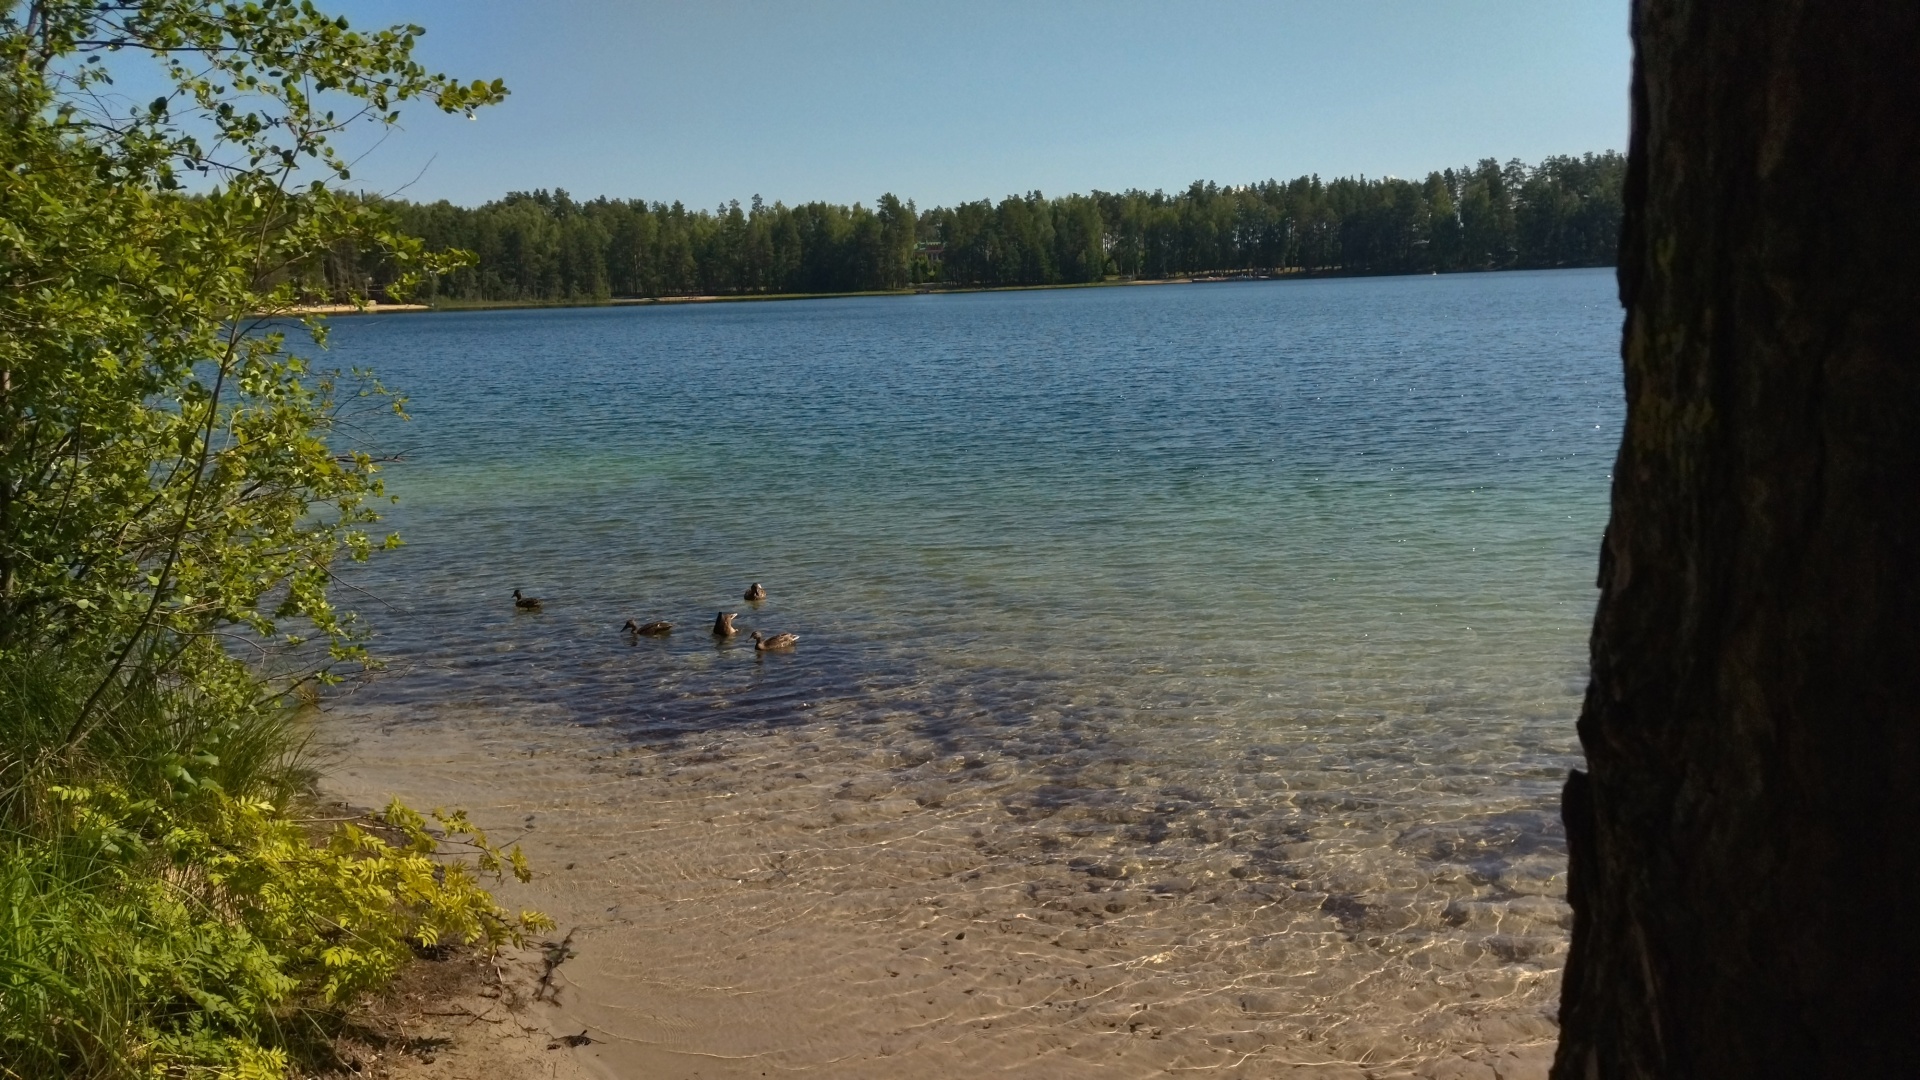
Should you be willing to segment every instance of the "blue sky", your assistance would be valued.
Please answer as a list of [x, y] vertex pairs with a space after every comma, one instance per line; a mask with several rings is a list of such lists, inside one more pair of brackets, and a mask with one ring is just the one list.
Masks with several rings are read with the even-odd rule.
[[581, 198], [600, 194], [714, 206], [728, 199], [867, 201], [888, 190], [926, 205], [1016, 193], [1183, 187], [1194, 179], [1240, 182], [1310, 173], [1412, 176], [1487, 156], [1525, 159], [1626, 147], [1629, 57], [1627, 0], [1227, 4], [1103, 2], [794, 3], [445, 0], [333, 0], [322, 5], [365, 25], [412, 21], [429, 28], [419, 55], [427, 65], [463, 77], [504, 78], [513, 96], [473, 122], [415, 111], [356, 167], [356, 181], [375, 191], [474, 204], [511, 190], [561, 186]]

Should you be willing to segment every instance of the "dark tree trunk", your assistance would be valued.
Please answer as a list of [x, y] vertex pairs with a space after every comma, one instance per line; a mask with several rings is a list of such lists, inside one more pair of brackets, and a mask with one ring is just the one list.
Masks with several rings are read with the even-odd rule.
[[1562, 1003], [1557, 1079], [1920, 1076], [1920, 533], [1920, 4], [1910, 0], [1639, 0], [1625, 232], [1620, 262], [1628, 417], [1602, 556], [1590, 686], [1579, 728], [1591, 774], [1574, 776], [1565, 790], [1575, 926]]

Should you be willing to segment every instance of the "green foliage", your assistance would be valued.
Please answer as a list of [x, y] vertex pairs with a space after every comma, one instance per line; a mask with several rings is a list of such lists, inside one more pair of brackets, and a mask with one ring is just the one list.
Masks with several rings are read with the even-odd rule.
[[[328, 140], [356, 117], [391, 122], [394, 103], [421, 96], [458, 111], [498, 98], [498, 88], [463, 87], [423, 72], [406, 56], [418, 28], [359, 35], [301, 3], [209, 4], [170, 0], [125, 4], [40, 0], [0, 16], [0, 156], [12, 166], [0, 173], [0, 536], [0, 655], [56, 646], [106, 658], [110, 693], [130, 662], [172, 672], [192, 664], [186, 641], [220, 627], [241, 626], [268, 637], [290, 618], [352, 655], [352, 631], [324, 596], [336, 552], [362, 558], [374, 543], [364, 531], [381, 490], [373, 457], [337, 443], [343, 405], [381, 392], [368, 382], [317, 377], [257, 315], [285, 310], [297, 297], [297, 271], [347, 239], [381, 250], [402, 289], [418, 269], [447, 269], [360, 200], [337, 198], [324, 182], [347, 174]], [[148, 107], [110, 111], [111, 57], [154, 56], [174, 90]], [[207, 175], [215, 186], [191, 198], [176, 190], [182, 169]], [[358, 107], [345, 119], [322, 105], [336, 96]]]
[[235, 923], [204, 918], [160, 876], [76, 857], [51, 845], [16, 841], [0, 850], [0, 903], [6, 912], [0, 939], [0, 1075], [18, 1077], [163, 1075], [182, 1066], [235, 1076], [282, 1076], [287, 1055], [259, 1038], [261, 1023], [288, 993], [292, 981], [277, 971], [270, 954]]
[[[1611, 265], [1621, 218], [1624, 158], [1611, 154], [1549, 158], [1534, 168], [1485, 160], [1475, 167], [1431, 173], [1425, 180], [1305, 177], [1236, 187], [1197, 183], [1179, 193], [1133, 191], [1049, 198], [1038, 193], [920, 211], [888, 193], [872, 207], [730, 203], [711, 212], [640, 200], [576, 202], [563, 191], [519, 193], [475, 209], [435, 204], [389, 203], [400, 228], [432, 250], [463, 249], [476, 254], [476, 262], [423, 283], [422, 294], [457, 301], [577, 301], [619, 296], [837, 292], [894, 289], [921, 282], [995, 286], [1085, 283], [1115, 274], [1141, 278], [1294, 270], [1387, 273]], [[317, 293], [382, 292], [402, 266], [344, 245], [307, 286]]]
[[431, 823], [396, 802], [374, 821], [337, 823], [321, 844], [293, 814], [299, 732], [288, 714], [245, 693], [160, 685], [118, 700], [72, 754], [54, 756], [93, 672], [45, 657], [0, 671], [0, 1002], [0, 1076], [146, 1076], [200, 1068], [212, 1075], [270, 1075], [334, 1010], [384, 982], [416, 948], [456, 942], [491, 948], [548, 925], [538, 914], [501, 911], [481, 885], [481, 876], [529, 875], [519, 851], [498, 849], [461, 814], [434, 813]]
[[278, 1076], [324, 1012], [383, 984], [418, 947], [455, 942], [494, 947], [551, 925], [533, 912], [510, 916], [495, 904], [467, 863], [448, 859], [448, 841], [465, 840], [482, 870], [508, 865], [526, 877], [519, 851], [501, 852], [458, 816], [435, 815], [441, 834], [431, 834], [419, 816], [396, 804], [379, 821], [398, 837], [386, 840], [355, 824], [343, 824], [322, 847], [275, 805], [211, 793], [189, 812], [130, 798], [123, 789], [58, 787], [72, 832], [51, 842], [16, 836], [0, 843], [0, 1075], [11, 1077], [172, 1075], [186, 1069], [231, 1076]]
[[[369, 377], [316, 371], [274, 324], [342, 244], [378, 254], [393, 290], [461, 265], [459, 253], [429, 255], [378, 206], [333, 192], [349, 174], [331, 139], [354, 123], [391, 124], [410, 99], [460, 113], [501, 98], [504, 88], [428, 74], [410, 58], [419, 27], [361, 33], [303, 2], [37, 0], [0, 6], [0, 504], [0, 1077], [282, 1076], [299, 1041], [330, 1013], [386, 980], [412, 949], [451, 940], [492, 947], [542, 925], [540, 916], [500, 911], [479, 876], [526, 868], [456, 814], [424, 819], [396, 803], [376, 823], [343, 825], [317, 841], [294, 815], [303, 780], [289, 691], [362, 654], [353, 622], [326, 595], [335, 563], [391, 543], [368, 533], [383, 495], [376, 458], [350, 440], [355, 408], [395, 404]], [[168, 92], [130, 106], [109, 85], [148, 60]]]

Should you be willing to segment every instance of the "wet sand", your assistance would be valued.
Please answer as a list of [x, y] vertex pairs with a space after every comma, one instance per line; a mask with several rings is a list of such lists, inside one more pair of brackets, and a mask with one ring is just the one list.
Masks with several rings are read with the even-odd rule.
[[[1552, 1017], [1566, 932], [1563, 858], [1552, 853], [1508, 859], [1490, 879], [1477, 874], [1469, 849], [1488, 840], [1438, 824], [1413, 828], [1365, 866], [1314, 859], [1339, 843], [1340, 809], [1324, 807], [1325, 828], [1248, 849], [1231, 830], [1146, 843], [1108, 843], [1116, 825], [1149, 831], [1163, 790], [1151, 763], [1116, 763], [1109, 783], [1126, 798], [1099, 802], [996, 787], [999, 762], [808, 723], [651, 744], [550, 721], [350, 709], [329, 715], [320, 734], [338, 749], [327, 787], [361, 806], [398, 794], [417, 806], [464, 806], [498, 840], [519, 840], [540, 875], [532, 885], [501, 888], [502, 902], [550, 912], [578, 954], [556, 970], [557, 1002], [533, 1007], [523, 1018], [553, 1034], [588, 1031], [595, 1043], [556, 1053], [609, 1077], [1155, 1076], [1196, 1070], [1237, 1077], [1544, 1078], [1556, 1031]], [[1413, 875], [1382, 859], [1410, 845], [1442, 868]]]
[[336, 1064], [318, 1075], [366, 1080], [585, 1080], [599, 1074], [579, 1058], [577, 1050], [547, 1031], [531, 1002], [546, 966], [541, 950], [506, 950], [492, 957], [461, 949], [441, 958], [420, 958], [406, 968], [385, 992], [356, 1009], [333, 1044]]

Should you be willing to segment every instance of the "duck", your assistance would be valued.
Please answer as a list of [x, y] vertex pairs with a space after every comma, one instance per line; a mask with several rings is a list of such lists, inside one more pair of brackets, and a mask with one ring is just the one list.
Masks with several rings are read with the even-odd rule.
[[783, 632], [767, 636], [756, 630], [750, 635], [755, 643], [755, 652], [761, 652], [790, 649], [798, 642], [797, 634]]
[[744, 599], [750, 602], [756, 602], [764, 601], [767, 596], [767, 591], [759, 582], [753, 582], [743, 594]]
[[738, 613], [727, 613], [723, 611], [717, 613], [712, 630], [712, 634], [717, 637], [733, 637], [737, 632], [732, 621], [737, 617]]
[[671, 633], [673, 626], [672, 622], [660, 621], [654, 621], [643, 624], [637, 624], [634, 620], [628, 619], [622, 628], [623, 631], [640, 636], [665, 636]]
[[542, 609], [543, 603], [542, 598], [524, 596], [520, 589], [516, 588], [512, 595], [516, 609], [526, 611], [537, 611]]

